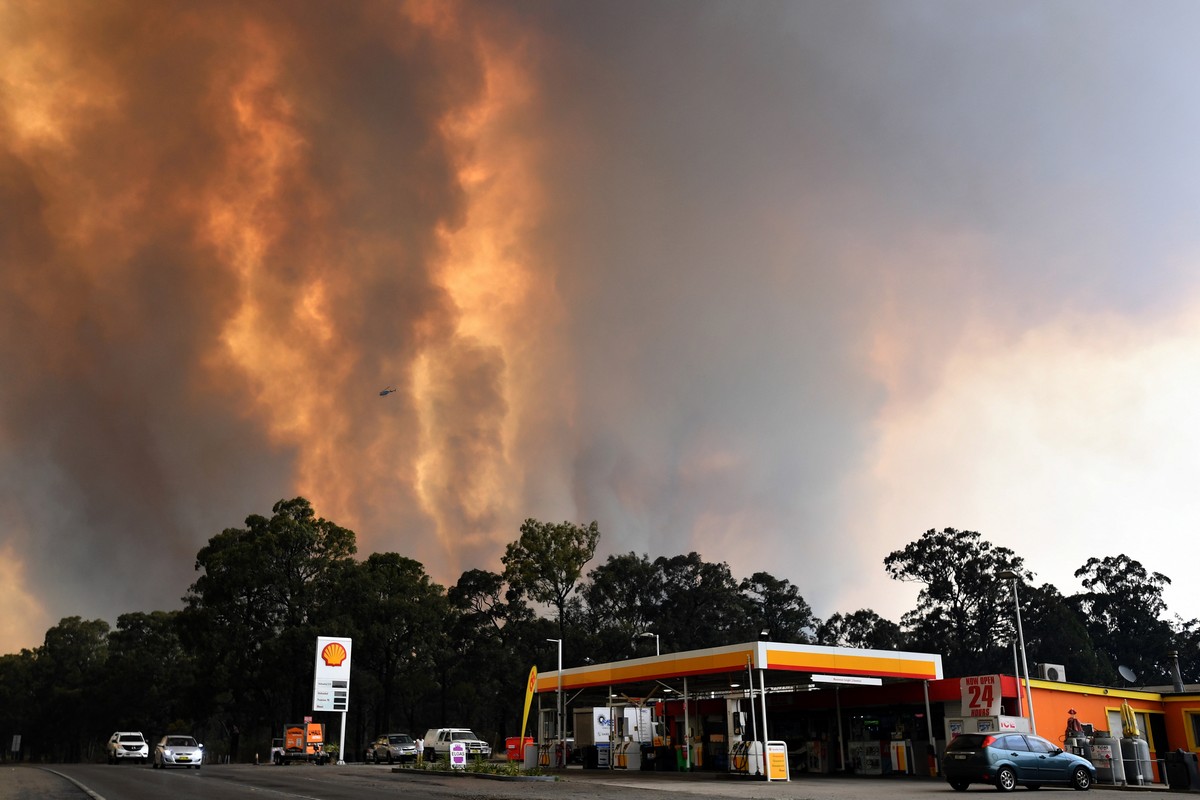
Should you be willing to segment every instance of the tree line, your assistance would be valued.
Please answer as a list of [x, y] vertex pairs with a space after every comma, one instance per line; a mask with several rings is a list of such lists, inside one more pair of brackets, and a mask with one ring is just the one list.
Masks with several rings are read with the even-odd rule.
[[[308, 500], [297, 498], [276, 503], [269, 518], [257, 515], [212, 537], [196, 555], [196, 576], [179, 610], [125, 613], [115, 623], [69, 616], [47, 631], [42, 646], [0, 657], [0, 743], [20, 733], [24, 757], [52, 761], [100, 760], [106, 736], [115, 730], [141, 730], [149, 737], [184, 731], [202, 738], [210, 754], [245, 761], [264, 759], [283, 725], [310, 714], [316, 636], [350, 636], [354, 642], [346, 760], [355, 760], [375, 735], [400, 730], [420, 735], [429, 727], [468, 726], [496, 744], [518, 733], [528, 667], [556, 663], [558, 638], [566, 667], [654, 654], [654, 633], [664, 653], [766, 638], [772, 641], [940, 653], [948, 676], [1012, 671], [1015, 633], [1011, 581], [997, 576], [1006, 569], [1020, 577], [1019, 597], [1029, 661], [1062, 664], [1073, 682], [1114, 685], [1121, 665], [1135, 670], [1142, 685], [1170, 683], [1170, 653], [1178, 650], [1185, 681], [1200, 682], [1200, 621], [1168, 616], [1162, 593], [1171, 580], [1124, 555], [1088, 559], [1076, 572], [1083, 590], [1067, 597], [1049, 584], [1036, 586], [1021, 557], [969, 530], [930, 530], [882, 561], [889, 577], [920, 584], [917, 605], [895, 623], [866, 608], [818, 618], [793, 583], [762, 571], [738, 580], [725, 563], [705, 561], [697, 552], [654, 558], [632, 552], [613, 555], [590, 569], [600, 537], [598, 526], [526, 520], [495, 571], [468, 569], [451, 588], [435, 583], [419, 562], [390, 551], [356, 559], [355, 533], [316, 516]], [[314, 717], [336, 731], [335, 714]]]

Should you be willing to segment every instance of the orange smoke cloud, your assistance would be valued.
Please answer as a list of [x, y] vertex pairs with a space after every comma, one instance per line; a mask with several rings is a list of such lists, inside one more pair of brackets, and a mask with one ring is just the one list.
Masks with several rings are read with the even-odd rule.
[[0, 511], [18, 514], [46, 532], [28, 562], [45, 575], [95, 568], [77, 592], [119, 609], [159, 607], [164, 588], [121, 585], [139, 557], [112, 542], [136, 539], [159, 561], [167, 597], [186, 590], [195, 551], [209, 536], [291, 493], [308, 496], [322, 515], [359, 532], [361, 550], [396, 550], [423, 560], [440, 580], [455, 580], [460, 564], [492, 565], [521, 520], [522, 461], [513, 454], [530, 429], [524, 409], [539, 392], [559, 319], [552, 283], [527, 242], [542, 207], [537, 144], [520, 126], [539, 98], [521, 63], [530, 42], [481, 8], [441, 2], [288, 5], [233, 3], [195, 7], [120, 2], [88, 7], [0, 4], [0, 199], [6, 212], [0, 233], [6, 263], [0, 281], [0, 370], [13, 377], [0, 408], [0, 438], [28, 461], [26, 490], [0, 495]]
[[[368, 235], [340, 227], [338, 201], [313, 179], [313, 133], [300, 117], [307, 98], [290, 96], [284, 77], [297, 43], [270, 36], [260, 25], [246, 25], [237, 49], [244, 57], [224, 84], [217, 105], [228, 114], [225, 173], [214, 180], [206, 202], [212, 245], [236, 271], [240, 303], [222, 334], [231, 361], [254, 385], [256, 413], [267, 423], [273, 441], [296, 452], [296, 491], [312, 499], [322, 513], [363, 532], [367, 549], [396, 547], [395, 543], [370, 534], [381, 526], [369, 509], [394, 515], [397, 500], [409, 506], [404, 520], [432, 534], [419, 539], [419, 556], [440, 565], [443, 577], [454, 578], [458, 565], [451, 556], [467, 542], [488, 554], [513, 535], [521, 476], [510, 452], [520, 424], [519, 410], [537, 378], [521, 365], [530, 363], [527, 341], [537, 341], [554, 323], [554, 315], [529, 311], [554, 307], [535, 279], [525, 239], [539, 212], [535, 150], [512, 130], [535, 97], [518, 61], [520, 48], [472, 28], [453, 5], [417, 3], [375, 21], [395, 32], [387, 44], [401, 54], [427, 39], [448, 50], [467, 52], [478, 74], [430, 115], [427, 145], [444, 153], [447, 185], [458, 205], [417, 232], [425, 249], [413, 254], [407, 218], [385, 219]], [[409, 329], [397, 352], [371, 352], [372, 344], [357, 341], [341, 315], [363, 276], [363, 261], [382, 282], [417, 266], [432, 305], [408, 316], [403, 308], [379, 307], [376, 312], [408, 319]], [[363, 385], [362, 357], [368, 353], [377, 361], [374, 384]], [[402, 386], [400, 395], [380, 402], [370, 386]], [[301, 250], [286, 242], [303, 225], [308, 246]], [[387, 419], [386, 427], [362, 431], [364, 416]], [[353, 402], [332, 387], [353, 387], [362, 395]], [[281, 325], [279, 295], [291, 299]], [[342, 185], [352, 203], [362, 187]]]

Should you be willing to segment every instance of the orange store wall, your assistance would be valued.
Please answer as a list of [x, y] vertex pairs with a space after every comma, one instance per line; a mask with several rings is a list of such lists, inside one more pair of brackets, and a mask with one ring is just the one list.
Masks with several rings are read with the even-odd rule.
[[[1180, 715], [1167, 713], [1162, 695], [1152, 692], [1144, 692], [1041, 681], [1032, 681], [1032, 689], [1035, 715], [1039, 734], [1061, 745], [1065, 739], [1066, 725], [1070, 709], [1074, 708], [1081, 723], [1091, 723], [1096, 730], [1110, 730], [1109, 712], [1118, 710], [1126, 700], [1136, 712], [1160, 716], [1166, 723], [1169, 742], [1173, 747], [1178, 740], [1171, 728], [1171, 718]], [[1141, 731], [1149, 743], [1152, 751], [1165, 752], [1168, 742], [1154, 741], [1150, 731]], [[1114, 737], [1121, 738], [1120, 729], [1111, 732]]]
[[1170, 749], [1182, 749], [1200, 753], [1200, 742], [1196, 738], [1191, 717], [1200, 715], [1200, 695], [1181, 695], [1175, 696], [1167, 695], [1164, 699], [1165, 720]]

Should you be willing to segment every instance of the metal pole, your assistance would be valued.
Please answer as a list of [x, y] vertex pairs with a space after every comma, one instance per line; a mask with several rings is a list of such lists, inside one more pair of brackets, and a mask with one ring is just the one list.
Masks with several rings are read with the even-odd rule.
[[[747, 656], [748, 694], [752, 725], [754, 731], [756, 741], [760, 733], [754, 703], [754, 684], [750, 656]], [[749, 772], [749, 753], [747, 753], [747, 772]]]
[[1031, 690], [1026, 650], [1024, 642], [1022, 624], [1020, 612], [1017, 585], [1018, 577], [1013, 577], [1012, 586], [1018, 633], [1018, 639], [1020, 644], [1021, 658], [1024, 675], [1026, 695], [1032, 732], [1037, 733]]
[[342, 710], [341, 717], [341, 727], [339, 737], [339, 755], [337, 764], [340, 766], [345, 765], [344, 756], [344, 751], [345, 735], [347, 712]]
[[929, 696], [929, 680], [923, 680], [925, 710], [930, 750], [935, 758], [935, 764], [937, 760], [937, 746], [933, 727]]
[[767, 752], [767, 743], [769, 738], [767, 720], [765, 696], [766, 692], [765, 687], [765, 669], [759, 669], [760, 683], [760, 699], [762, 723], [762, 734], [763, 746], [762, 750], [763, 762], [763, 773], [769, 780]]
[[[555, 766], [565, 766], [565, 760], [566, 756], [565, 749], [563, 718], [564, 713], [562, 687], [562, 639], [547, 638], [546, 641], [557, 643], [558, 651], [556, 703], [555, 708], [557, 720], [557, 732], [558, 746], [556, 750]], [[559, 764], [557, 756], [557, 751], [562, 753], [563, 762]]]
[[1012, 644], [1014, 663], [1014, 675], [1016, 679], [1018, 692], [1018, 716], [1025, 717], [1025, 704], [1022, 697], [1021, 680], [1021, 674], [1018, 661], [1018, 642], [1014, 640]]
[[614, 719], [613, 687], [610, 683], [608, 686], [606, 705], [608, 723], [606, 732], [608, 743], [608, 764], [607, 769], [611, 771], [615, 769], [615, 761], [616, 725]]
[[[688, 680], [685, 674], [683, 681], [684, 727], [684, 732], [685, 756], [687, 769], [690, 773], [691, 767], [691, 744], [690, 713], [688, 695]], [[669, 735], [669, 731], [664, 728], [664, 736]], [[664, 727], [666, 722], [664, 714]]]
[[562, 693], [562, 640], [558, 639], [558, 646], [557, 693], [556, 708], [556, 712], [558, 716], [558, 743], [563, 759], [561, 763], [556, 763], [556, 766], [565, 766], [565, 749], [564, 726], [563, 716], [566, 710], [562, 707], [563, 696]]
[[845, 744], [843, 731], [840, 702], [840, 687], [835, 686], [835, 702], [837, 718], [840, 769], [844, 773], [846, 768], [845, 751]]

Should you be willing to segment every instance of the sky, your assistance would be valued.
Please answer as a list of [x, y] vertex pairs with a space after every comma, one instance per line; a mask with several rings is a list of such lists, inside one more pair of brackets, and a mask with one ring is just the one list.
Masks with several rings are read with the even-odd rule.
[[1200, 104], [1196, 97], [1198, 6], [1185, 2], [636, 2], [229, 2], [0, 0], [0, 653], [36, 646], [59, 619], [178, 608], [195, 575], [195, 553], [214, 535], [297, 495], [358, 536], [359, 554], [392, 551], [417, 559], [445, 586], [469, 568], [494, 569], [525, 518], [600, 524], [599, 564], [610, 553], [699, 554], [743, 577], [762, 570], [794, 583], [819, 617], [868, 607], [895, 621], [914, 604], [918, 587], [889, 580], [882, 560], [932, 528], [970, 529], [1022, 556], [1038, 578], [1071, 595], [1087, 558], [1123, 554], [1174, 580], [1164, 595], [1171, 614], [1198, 618], [1200, 423]]

